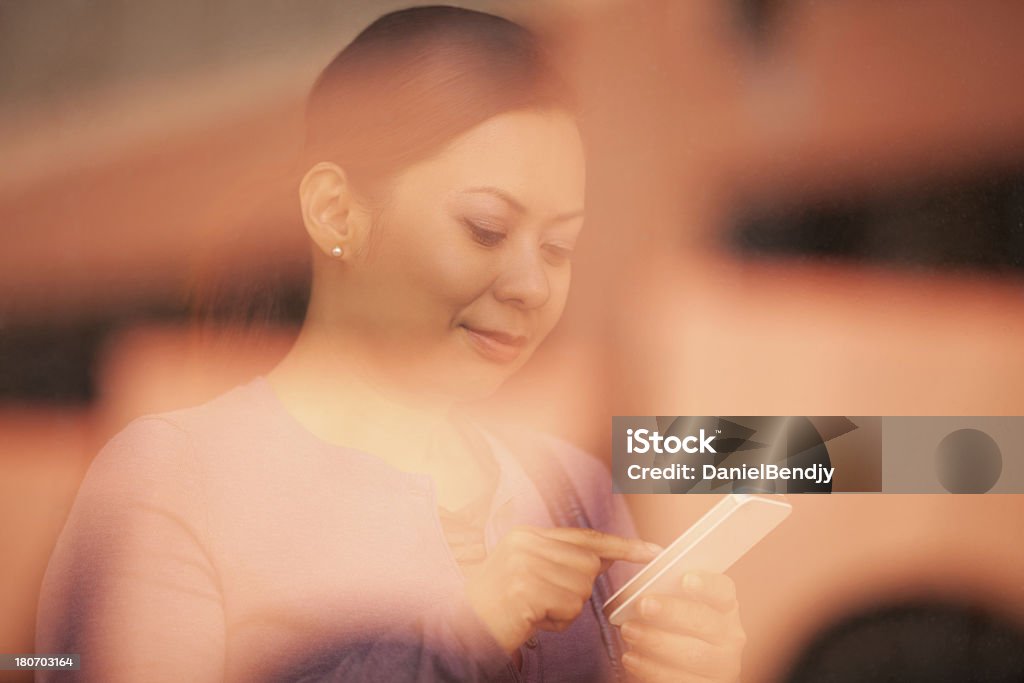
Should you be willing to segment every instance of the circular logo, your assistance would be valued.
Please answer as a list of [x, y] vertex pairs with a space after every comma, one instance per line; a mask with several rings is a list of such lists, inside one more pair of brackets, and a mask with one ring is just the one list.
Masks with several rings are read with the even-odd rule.
[[987, 433], [976, 429], [966, 428], [950, 432], [937, 446], [935, 454], [935, 465], [939, 481], [946, 490], [952, 493], [987, 493], [999, 480], [1002, 470], [1002, 455], [998, 445]]

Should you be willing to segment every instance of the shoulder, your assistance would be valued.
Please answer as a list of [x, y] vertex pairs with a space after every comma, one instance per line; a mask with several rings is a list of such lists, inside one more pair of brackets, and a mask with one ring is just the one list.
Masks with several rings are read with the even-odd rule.
[[265, 411], [253, 382], [233, 387], [204, 402], [167, 411], [150, 413], [134, 418], [110, 438], [97, 456], [97, 461], [114, 459], [132, 461], [139, 465], [167, 465], [174, 461], [184, 465], [198, 450], [207, 446], [210, 441], [224, 441], [245, 432], [248, 426], [261, 424], [258, 414]]
[[229, 435], [255, 427], [265, 422], [264, 418], [270, 410], [265, 392], [258, 379], [234, 386], [203, 402], [163, 412], [144, 415], [137, 421], [161, 422], [198, 442], [209, 436], [214, 437], [220, 434]]
[[200, 406], [143, 415], [130, 421], [105, 442], [90, 463], [80, 483], [54, 553], [65, 558], [87, 551], [100, 559], [135, 557], [151, 544], [160, 542], [169, 547], [183, 537], [205, 545], [210, 525], [211, 497], [209, 463], [197, 441], [196, 423], [206, 411]]
[[83, 481], [81, 492], [96, 492], [109, 490], [147, 492], [154, 495], [158, 490], [179, 489], [183, 494], [195, 488], [204, 460], [196, 455], [207, 447], [211, 438], [218, 440], [218, 434], [239, 430], [247, 421], [254, 405], [249, 385], [239, 385], [201, 404], [166, 411], [145, 414], [133, 419], [110, 437], [95, 456]]
[[190, 436], [181, 426], [164, 416], [153, 414], [135, 418], [109, 439], [93, 459], [82, 487], [97, 487], [106, 482], [112, 485], [139, 485], [147, 480], [157, 476], [186, 472], [194, 449]]

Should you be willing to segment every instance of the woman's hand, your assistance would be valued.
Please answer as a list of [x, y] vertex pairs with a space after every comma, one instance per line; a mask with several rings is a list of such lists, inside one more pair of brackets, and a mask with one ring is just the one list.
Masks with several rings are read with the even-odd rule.
[[471, 606], [506, 652], [512, 653], [537, 630], [564, 631], [579, 614], [591, 595], [594, 579], [614, 561], [649, 562], [661, 548], [637, 539], [628, 539], [585, 528], [545, 528], [518, 527], [503, 537], [479, 569], [467, 580], [466, 591]]
[[704, 572], [686, 574], [675, 594], [646, 596], [640, 602], [640, 617], [622, 624], [621, 633], [629, 649], [623, 658], [624, 668], [638, 680], [648, 681], [736, 682], [739, 676], [741, 655], [746, 639], [740, 620], [733, 581], [724, 575]]

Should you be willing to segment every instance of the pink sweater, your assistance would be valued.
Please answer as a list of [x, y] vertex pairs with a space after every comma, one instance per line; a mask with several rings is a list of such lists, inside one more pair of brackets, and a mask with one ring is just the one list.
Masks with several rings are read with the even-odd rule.
[[[319, 440], [288, 413], [261, 376], [202, 405], [133, 420], [103, 448], [90, 467], [51, 558], [42, 586], [36, 636], [36, 653], [80, 653], [80, 672], [41, 672], [39, 680], [137, 681], [386, 680], [472, 679], [479, 676], [528, 681], [599, 680], [605, 672], [595, 618], [585, 610], [566, 633], [542, 633], [523, 650], [523, 669], [517, 673], [463, 600], [463, 577], [443, 536], [431, 477], [401, 472], [372, 455]], [[515, 524], [552, 526], [547, 510], [535, 487], [503, 444], [488, 435], [501, 472], [484, 534], [489, 549]], [[636, 535], [624, 505], [612, 493], [607, 471], [598, 461], [561, 440], [537, 435], [537, 443], [555, 453], [573, 480], [595, 527], [622, 535]], [[620, 564], [611, 569], [616, 588], [636, 567]]]

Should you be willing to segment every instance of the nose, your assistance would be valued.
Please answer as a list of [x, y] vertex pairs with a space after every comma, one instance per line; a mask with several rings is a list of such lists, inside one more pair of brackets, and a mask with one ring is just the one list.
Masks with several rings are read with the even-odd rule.
[[495, 282], [494, 287], [495, 296], [501, 301], [527, 309], [540, 307], [549, 300], [551, 292], [549, 278], [540, 248], [531, 244], [518, 244], [516, 248], [506, 250], [502, 270]]

